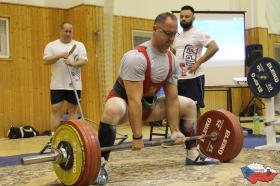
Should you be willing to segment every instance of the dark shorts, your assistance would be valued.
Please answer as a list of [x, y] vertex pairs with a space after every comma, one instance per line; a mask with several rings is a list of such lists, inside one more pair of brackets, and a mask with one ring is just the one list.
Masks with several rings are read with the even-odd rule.
[[[147, 104], [146, 107], [143, 105], [143, 100], [141, 100], [142, 102], [142, 120], [145, 121], [146, 121], [151, 114], [153, 110], [151, 109], [153, 108], [147, 108]], [[118, 95], [114, 89], [112, 89], [109, 93], [106, 99], [107, 102], [110, 98], [116, 97], [118, 97], [122, 98], [128, 105], [128, 100]]]
[[178, 94], [192, 99], [197, 102], [197, 107], [202, 108], [206, 107], [205, 106], [204, 101], [204, 94], [205, 76], [203, 75], [192, 79], [184, 79], [178, 80]]
[[[65, 100], [70, 103], [73, 104], [78, 104], [77, 100], [75, 96], [75, 92], [72, 90], [51, 90], [50, 93], [51, 100], [51, 104], [55, 104]], [[79, 90], [77, 90], [77, 93], [80, 100], [81, 97], [81, 91]]]

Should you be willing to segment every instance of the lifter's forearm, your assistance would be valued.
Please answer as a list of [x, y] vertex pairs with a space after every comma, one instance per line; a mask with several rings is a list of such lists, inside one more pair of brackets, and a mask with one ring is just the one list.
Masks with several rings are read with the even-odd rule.
[[142, 107], [141, 100], [135, 99], [131, 100], [129, 100], [128, 109], [128, 115], [131, 127], [133, 134], [133, 136], [137, 138], [138, 137], [142, 136]]
[[[168, 123], [172, 133], [174, 132], [178, 132], [179, 131], [179, 100], [177, 95], [176, 97], [168, 98], [166, 98], [165, 103], [166, 107], [166, 111]], [[174, 113], [178, 113], [178, 114], [174, 114]]]

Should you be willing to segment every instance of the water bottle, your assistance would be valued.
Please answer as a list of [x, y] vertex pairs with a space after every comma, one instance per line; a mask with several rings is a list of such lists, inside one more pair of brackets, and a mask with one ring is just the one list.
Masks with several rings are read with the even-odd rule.
[[253, 133], [257, 135], [261, 134], [260, 133], [260, 120], [257, 113], [254, 113], [253, 120]]

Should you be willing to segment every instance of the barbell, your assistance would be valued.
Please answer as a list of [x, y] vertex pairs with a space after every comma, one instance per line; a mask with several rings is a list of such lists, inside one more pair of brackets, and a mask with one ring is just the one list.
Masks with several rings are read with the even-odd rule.
[[[52, 139], [51, 152], [49, 153], [26, 157], [22, 158], [21, 161], [23, 165], [52, 161], [54, 170], [59, 180], [65, 185], [73, 185], [84, 186], [94, 182], [98, 175], [100, 167], [101, 156], [101, 152], [106, 151], [111, 151], [131, 148], [131, 143], [100, 148], [98, 138], [96, 134], [92, 129], [91, 125], [86, 120], [69, 120], [59, 126], [56, 131]], [[207, 112], [200, 117], [197, 124], [197, 135], [199, 136], [186, 137], [185, 141], [197, 140], [201, 152], [209, 157], [218, 159], [222, 162], [230, 161], [236, 157], [241, 151], [243, 144], [243, 131], [240, 123], [236, 116], [228, 111], [222, 110], [214, 110]], [[170, 139], [164, 139], [166, 140], [145, 141], [143, 146], [158, 146], [164, 143], [173, 143], [174, 141]]]

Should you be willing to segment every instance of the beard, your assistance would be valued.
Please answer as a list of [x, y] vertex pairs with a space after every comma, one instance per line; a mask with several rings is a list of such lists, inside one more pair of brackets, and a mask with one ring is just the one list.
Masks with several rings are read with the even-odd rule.
[[180, 24], [182, 28], [187, 30], [192, 27], [193, 23], [193, 21], [187, 22], [181, 21]]

